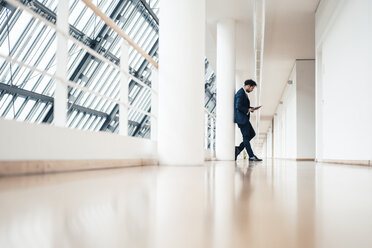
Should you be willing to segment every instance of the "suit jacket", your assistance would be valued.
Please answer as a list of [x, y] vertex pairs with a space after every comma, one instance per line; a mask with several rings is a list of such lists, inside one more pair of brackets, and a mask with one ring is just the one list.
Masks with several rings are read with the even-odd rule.
[[250, 102], [248, 97], [246, 93], [242, 87], [235, 95], [234, 102], [234, 122], [241, 125], [244, 125], [248, 123], [250, 118], [250, 114], [249, 110], [250, 106]]

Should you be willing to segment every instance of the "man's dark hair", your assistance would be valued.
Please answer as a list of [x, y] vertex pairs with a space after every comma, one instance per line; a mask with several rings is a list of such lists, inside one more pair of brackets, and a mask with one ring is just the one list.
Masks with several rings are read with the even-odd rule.
[[244, 83], [245, 87], [246, 85], [253, 86], [257, 86], [256, 82], [250, 79], [248, 81], [247, 79]]

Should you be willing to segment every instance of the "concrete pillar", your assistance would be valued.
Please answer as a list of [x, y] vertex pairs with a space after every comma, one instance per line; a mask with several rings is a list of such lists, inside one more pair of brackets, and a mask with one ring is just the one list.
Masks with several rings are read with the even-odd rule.
[[57, 8], [57, 20], [56, 25], [64, 34], [57, 32], [57, 40], [56, 61], [56, 75], [59, 79], [56, 82], [56, 87], [54, 97], [54, 114], [54, 124], [57, 126], [65, 127], [67, 122], [67, 86], [64, 82], [68, 81], [67, 75], [68, 55], [67, 38], [63, 35], [67, 35], [69, 31], [68, 21], [69, 13], [69, 1], [63, 0], [59, 0]]
[[205, 0], [179, 0], [176, 5], [173, 0], [162, 0], [160, 3], [160, 17], [161, 23], [159, 33], [159, 103], [158, 134], [158, 152], [160, 164], [177, 165], [199, 165], [204, 163], [204, 94], [205, 70], [204, 66], [205, 48]]
[[205, 115], [205, 123], [204, 121], [205, 129], [204, 134], [205, 136], [204, 147], [206, 151], [208, 148], [209, 139], [208, 134], [209, 119], [209, 115], [207, 113], [203, 114]]
[[151, 112], [153, 115], [151, 118], [151, 140], [156, 141], [158, 140], [158, 93], [158, 82], [159, 80], [158, 71], [154, 69], [153, 71], [152, 69], [151, 80], [151, 85], [152, 89], [156, 91], [151, 93]]
[[210, 128], [211, 132], [211, 150], [213, 150], [214, 155], [215, 153], [215, 128], [216, 122], [214, 118], [212, 118], [210, 119], [211, 123], [211, 130]]
[[296, 158], [301, 159], [315, 159], [315, 60], [296, 60], [296, 111], [297, 111], [296, 115], [297, 147], [296, 151], [297, 153]]
[[218, 22], [217, 27], [217, 90], [216, 131], [216, 158], [219, 160], [234, 160], [234, 155], [235, 133], [233, 118], [234, 110], [235, 78], [235, 21], [231, 19], [225, 19]]
[[[241, 132], [238, 126], [236, 124], [234, 125], [235, 129], [235, 146], [239, 146], [240, 144], [243, 140]], [[235, 88], [235, 93], [241, 88], [243, 87], [244, 83], [245, 80], [237, 73], [236, 75]]]

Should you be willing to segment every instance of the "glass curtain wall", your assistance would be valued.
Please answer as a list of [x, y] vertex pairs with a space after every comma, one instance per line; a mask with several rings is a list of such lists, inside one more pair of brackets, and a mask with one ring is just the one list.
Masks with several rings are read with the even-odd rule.
[[[38, 123], [51, 123], [53, 119], [53, 98], [55, 86], [54, 80], [49, 77], [14, 63], [9, 63], [0, 57], [0, 114], [2, 118]], [[56, 35], [54, 31], [26, 12], [15, 8], [5, 1], [0, 0], [0, 53], [53, 74], [55, 70]], [[108, 16], [135, 42], [158, 63], [158, 26], [159, 0], [91, 0], [95, 5]], [[69, 34], [77, 39], [117, 65], [119, 64], [121, 38], [79, 0], [70, 0]], [[77, 129], [118, 133], [118, 116], [119, 106], [112, 102], [74, 88], [68, 88], [68, 115], [67, 126]], [[108, 64], [96, 58], [77, 45], [69, 41], [68, 47], [69, 53], [68, 74], [69, 80], [117, 100], [119, 100], [120, 77], [118, 71]], [[130, 73], [151, 87], [151, 73], [153, 66], [144, 59], [137, 51], [130, 47], [129, 54]], [[131, 109], [128, 114], [129, 124], [129, 135], [139, 137], [149, 138], [151, 129], [150, 117]], [[133, 81], [129, 82], [129, 102], [134, 106], [142, 110], [151, 112], [151, 92]], [[55, 24], [57, 0], [18, 0], [18, 1]], [[206, 58], [205, 63], [206, 76], [205, 87], [205, 106], [210, 112], [215, 113], [215, 75]]]

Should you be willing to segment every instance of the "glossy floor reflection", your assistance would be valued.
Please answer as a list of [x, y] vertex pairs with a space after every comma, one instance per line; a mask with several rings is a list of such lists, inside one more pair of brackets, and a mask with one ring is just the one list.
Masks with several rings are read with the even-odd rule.
[[0, 179], [0, 247], [80, 247], [140, 247], [204, 247], [266, 247], [270, 248], [311, 247], [349, 247], [368, 248], [372, 247], [372, 168], [359, 166], [349, 166], [278, 160], [267, 160], [266, 162], [250, 164], [246, 161], [232, 162], [209, 162], [199, 167], [182, 167], [154, 166], [109, 170], [22, 177], [4, 178]]

